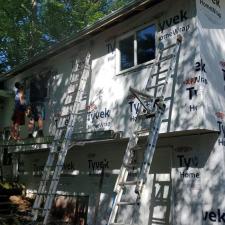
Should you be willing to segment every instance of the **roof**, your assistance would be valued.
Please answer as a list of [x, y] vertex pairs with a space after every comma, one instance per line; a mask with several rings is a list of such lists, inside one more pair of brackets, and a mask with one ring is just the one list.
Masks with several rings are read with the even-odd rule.
[[28, 69], [42, 62], [48, 58], [56, 55], [83, 41], [97, 34], [110, 27], [119, 23], [123, 20], [128, 18], [164, 0], [135, 0], [130, 3], [124, 7], [115, 11], [99, 20], [92, 25], [88, 26], [70, 37], [65, 39], [62, 41], [49, 47], [47, 50], [43, 51], [32, 58], [28, 61], [16, 67], [12, 70], [0, 76], [0, 81], [6, 80], [11, 78]]

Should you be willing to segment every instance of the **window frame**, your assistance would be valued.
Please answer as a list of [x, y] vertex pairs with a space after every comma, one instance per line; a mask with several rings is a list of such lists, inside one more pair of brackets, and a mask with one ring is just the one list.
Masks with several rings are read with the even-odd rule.
[[[136, 27], [136, 28], [124, 34], [117, 38], [116, 45], [116, 74], [119, 75], [136, 69], [140, 67], [146, 66], [153, 63], [155, 61], [155, 57], [154, 59], [148, 61], [140, 64], [137, 64], [138, 59], [137, 58], [137, 32], [143, 30], [148, 27], [153, 26], [155, 27], [155, 45], [156, 46], [157, 46], [157, 39], [156, 41], [157, 33], [157, 26], [155, 21], [153, 22], [144, 24], [144, 25]], [[121, 70], [121, 54], [119, 46], [120, 42], [121, 41], [131, 36], [134, 36], [134, 66], [123, 70]], [[155, 48], [155, 56], [156, 58], [156, 53], [157, 49]]]

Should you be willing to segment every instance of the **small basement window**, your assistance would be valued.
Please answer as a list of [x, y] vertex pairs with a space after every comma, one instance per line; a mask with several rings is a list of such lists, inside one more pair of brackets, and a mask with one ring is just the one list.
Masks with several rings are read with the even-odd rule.
[[120, 71], [122, 71], [133, 67], [144, 63], [153, 60], [155, 57], [155, 31], [156, 33], [155, 25], [152, 25], [140, 30], [136, 30], [129, 35], [119, 41], [120, 63]]

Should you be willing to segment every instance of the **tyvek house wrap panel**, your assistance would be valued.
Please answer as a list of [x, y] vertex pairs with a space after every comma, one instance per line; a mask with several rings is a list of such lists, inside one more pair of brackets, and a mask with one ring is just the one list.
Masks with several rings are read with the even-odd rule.
[[219, 130], [222, 132], [223, 128], [224, 114], [225, 110], [224, 106], [225, 96], [225, 78], [224, 74], [225, 66], [225, 45], [224, 47], [225, 39], [225, 1], [206, 1], [200, 0], [202, 1], [197, 1], [198, 11], [198, 15], [199, 45], [200, 47], [202, 64], [205, 68], [201, 70], [202, 76], [206, 77], [208, 85], [205, 87], [207, 90], [207, 95], [204, 96], [204, 100], [205, 116], [204, 120], [205, 126], [211, 129], [215, 130]]
[[152, 64], [142, 67], [137, 70], [131, 70], [122, 75], [118, 70], [118, 44], [121, 37], [136, 29], [140, 29], [151, 24], [156, 24], [156, 46], [159, 40], [165, 44], [165, 46], [176, 42], [176, 36], [180, 33], [183, 37], [177, 73], [177, 78], [173, 84], [168, 84], [168, 91], [165, 97], [173, 97], [167, 103], [167, 109], [164, 117], [170, 121], [162, 124], [161, 132], [190, 130], [194, 129], [205, 128], [203, 124], [203, 106], [200, 91], [196, 90], [193, 84], [204, 78], [199, 76], [199, 69], [201, 62], [198, 43], [195, 17], [196, 13], [195, 5], [195, 1], [176, 1], [176, 7], [170, 8], [170, 1], [163, 2], [125, 21], [99, 34], [92, 40], [86, 42], [79, 46], [52, 59], [55, 73], [52, 79], [52, 88], [48, 97], [50, 100], [46, 106], [46, 117], [50, 119], [44, 121], [45, 129], [50, 135], [54, 134], [57, 117], [61, 111], [67, 112], [68, 107], [61, 108], [66, 96], [66, 91], [69, 84], [69, 79], [73, 72], [71, 66], [71, 61], [76, 61], [76, 56], [82, 52], [90, 51], [91, 55], [91, 72], [85, 90], [85, 94], [81, 107], [82, 115], [78, 116], [75, 126], [75, 132], [80, 132], [104, 130], [124, 131], [126, 137], [128, 135], [130, 126], [134, 123], [139, 102], [137, 100], [130, 98], [129, 87], [131, 86], [141, 90], [145, 88], [150, 73], [152, 69]]
[[[169, 1], [162, 4], [160, 8], [164, 13], [151, 23], [155, 23], [157, 28], [156, 36], [157, 44], [159, 39], [166, 46], [176, 42], [176, 38], [179, 33], [183, 36], [183, 41], [180, 54], [179, 63], [177, 70], [177, 80], [173, 83], [169, 83], [166, 97], [173, 97], [167, 103], [168, 106], [165, 115], [165, 119], [169, 118], [169, 122], [162, 125], [161, 132], [196, 129], [203, 128], [202, 123], [203, 111], [201, 94], [197, 95], [193, 86], [189, 84], [189, 80], [195, 79], [195, 71], [199, 68], [194, 64], [200, 63], [199, 51], [196, 26], [194, 1], [189, 2], [183, 1], [179, 1], [173, 9], [167, 11]], [[139, 104], [137, 100], [130, 98], [129, 87], [134, 87], [140, 90], [145, 88], [150, 72], [154, 68], [150, 65], [144, 68], [137, 70], [131, 70], [124, 74], [118, 74], [117, 68], [118, 60], [118, 42], [120, 37], [115, 39], [115, 49], [111, 52], [107, 54], [102, 54], [101, 58], [97, 57], [93, 60], [92, 69], [92, 78], [90, 96], [90, 108], [92, 105], [92, 111], [88, 112], [87, 123], [87, 129], [91, 131], [96, 130], [106, 130], [108, 129], [124, 131], [127, 137], [131, 125], [136, 117]], [[104, 51], [100, 48], [103, 40], [96, 41], [93, 51]], [[150, 11], [149, 13], [154, 15], [154, 11]], [[165, 63], [163, 66], [166, 67]]]
[[223, 198], [220, 197], [225, 194], [224, 187], [224, 149], [225, 144], [224, 140], [225, 136], [224, 123], [224, 115], [225, 110], [224, 106], [225, 100], [225, 79], [224, 75], [225, 49], [224, 45], [225, 41], [225, 1], [201, 0], [196, 0], [197, 8], [198, 22], [197, 22], [199, 37], [199, 42], [201, 58], [203, 63], [204, 69], [201, 70], [202, 76], [207, 77], [207, 95], [205, 95], [203, 100], [204, 106], [204, 122], [205, 126], [212, 130], [219, 130], [219, 137], [214, 143], [214, 147], [202, 172], [202, 185], [204, 188], [202, 192], [202, 198], [203, 200], [202, 205], [203, 223], [204, 225], [215, 224], [225, 224], [225, 203]]

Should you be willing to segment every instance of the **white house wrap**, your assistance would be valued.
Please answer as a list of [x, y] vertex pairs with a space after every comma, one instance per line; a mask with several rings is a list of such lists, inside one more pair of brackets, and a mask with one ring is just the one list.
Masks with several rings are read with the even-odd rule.
[[[157, 224], [176, 225], [220, 225], [225, 224], [225, 173], [225, 162], [224, 158], [225, 148], [225, 0], [167, 0], [157, 1], [150, 0], [146, 1], [137, 1], [130, 4], [123, 10], [118, 11], [79, 33], [73, 38], [37, 57], [1, 78], [4, 82], [6, 89], [11, 89], [16, 81], [23, 81], [26, 86], [28, 96], [32, 79], [45, 79], [44, 86], [46, 93], [43, 101], [45, 117], [44, 124], [44, 132], [46, 136], [54, 134], [57, 118], [68, 109], [61, 109], [77, 55], [84, 55], [88, 50], [91, 55], [91, 73], [88, 80], [82, 102], [80, 114], [77, 119], [75, 134], [82, 141], [72, 146], [68, 153], [58, 189], [58, 193], [70, 196], [85, 196], [88, 206], [86, 225], [106, 225], [114, 197], [113, 189], [121, 164], [126, 145], [130, 126], [134, 123], [140, 104], [129, 92], [129, 86], [140, 90], [144, 90], [153, 66], [154, 59], [140, 62], [139, 39], [153, 37], [155, 47], [154, 54], [158, 53], [157, 47], [160, 42], [166, 46], [175, 42], [178, 34], [183, 37], [177, 71], [177, 78], [170, 84], [166, 96], [166, 102], [167, 108], [161, 128], [156, 151], [150, 171], [148, 180], [143, 191], [143, 196], [140, 209], [140, 225], [153, 225]], [[41, 172], [48, 154], [48, 144], [37, 149], [31, 146], [18, 148], [11, 146], [9, 150], [18, 161], [18, 169], [17, 174], [19, 181], [24, 183], [30, 192], [35, 192], [38, 186]], [[1, 97], [5, 104], [0, 110], [1, 115], [0, 122], [1, 127], [9, 126], [13, 102], [11, 98]], [[143, 147], [136, 155], [137, 162], [141, 164], [146, 138], [145, 136], [139, 141]], [[11, 165], [2, 165], [3, 173], [8, 179], [12, 179]], [[27, 136], [26, 127], [22, 127], [23, 136]], [[128, 210], [124, 215], [131, 216], [133, 212]]]

